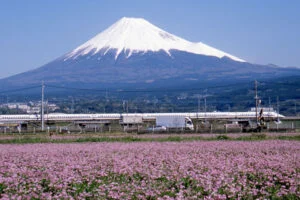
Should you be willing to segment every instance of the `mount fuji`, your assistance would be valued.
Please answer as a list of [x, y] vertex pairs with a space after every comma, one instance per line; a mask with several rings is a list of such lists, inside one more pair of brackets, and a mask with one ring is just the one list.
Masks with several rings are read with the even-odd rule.
[[45, 65], [30, 71], [16, 75], [0, 80], [0, 89], [39, 84], [43, 81], [50, 84], [87, 87], [108, 88], [121, 88], [132, 87], [136, 88], [157, 87], [176, 87], [176, 85], [201, 83], [235, 82], [266, 78], [274, 78], [292, 75], [300, 75], [300, 70], [296, 68], [282, 68], [271, 65], [262, 65], [252, 64], [240, 58], [200, 42], [196, 43], [191, 42], [176, 36], [165, 31], [140, 18], [126, 18], [124, 17], [96, 36], [68, 53]]
[[130, 57], [134, 53], [143, 53], [151, 51], [154, 52], [163, 51], [171, 56], [170, 50], [177, 50], [197, 54], [211, 56], [215, 56], [221, 58], [226, 56], [236, 61], [245, 62], [243, 60], [231, 55], [199, 42], [200, 43], [193, 43], [171, 34], [153, 25], [144, 19], [138, 18], [128, 18], [124, 17], [104, 31], [82, 45], [78, 47], [66, 56], [67, 58], [75, 58], [89, 54], [89, 53], [96, 54], [102, 51], [102, 55], [104, 55], [110, 50], [116, 50], [115, 57], [116, 60], [122, 51], [126, 54], [126, 58]]

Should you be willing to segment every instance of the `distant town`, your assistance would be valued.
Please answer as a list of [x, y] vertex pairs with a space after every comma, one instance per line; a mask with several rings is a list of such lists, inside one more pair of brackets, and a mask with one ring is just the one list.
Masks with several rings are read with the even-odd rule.
[[[8, 103], [0, 104], [0, 108], [7, 108], [11, 110], [15, 110], [19, 113], [36, 114], [40, 113], [41, 109], [41, 101], [35, 102], [31, 101], [27, 103], [20, 102], [12, 103]], [[54, 112], [60, 108], [56, 105], [57, 104], [52, 103], [46, 102], [46, 112]]]

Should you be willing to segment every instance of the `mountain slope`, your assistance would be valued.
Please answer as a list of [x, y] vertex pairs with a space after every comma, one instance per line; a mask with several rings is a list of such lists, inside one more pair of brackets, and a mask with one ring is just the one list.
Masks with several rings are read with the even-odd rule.
[[201, 43], [193, 43], [173, 35], [162, 30], [143, 19], [127, 18], [123, 18], [106, 30], [72, 51], [49, 63], [39, 68], [20, 74], [0, 80], [0, 89], [40, 84], [43, 81], [50, 84], [100, 88], [119, 88], [132, 87], [136, 88], [155, 87], [174, 87], [181, 85], [227, 82], [235, 83], [243, 81], [258, 79], [282, 77], [292, 75], [300, 75], [300, 70], [295, 68], [283, 68], [272, 66], [258, 65], [245, 62], [241, 59]]

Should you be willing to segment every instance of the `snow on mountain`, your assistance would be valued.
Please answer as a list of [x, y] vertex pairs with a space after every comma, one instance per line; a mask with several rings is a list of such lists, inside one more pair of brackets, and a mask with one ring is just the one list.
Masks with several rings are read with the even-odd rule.
[[245, 62], [244, 60], [209, 46], [200, 42], [198, 43], [194, 43], [181, 38], [167, 32], [155, 26], [142, 18], [128, 18], [124, 17], [96, 36], [66, 55], [66, 60], [71, 58], [75, 59], [79, 56], [91, 53], [95, 54], [101, 51], [105, 55], [110, 50], [116, 50], [115, 60], [123, 50], [129, 58], [134, 53], [152, 51], [156, 52], [162, 50], [171, 56], [170, 50], [178, 50], [198, 54], [210, 56], [215, 56], [221, 58], [225, 56], [240, 62]]

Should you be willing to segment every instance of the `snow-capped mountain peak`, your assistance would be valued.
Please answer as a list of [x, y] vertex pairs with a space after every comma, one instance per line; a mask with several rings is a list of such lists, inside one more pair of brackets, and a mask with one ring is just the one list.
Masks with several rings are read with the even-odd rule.
[[124, 17], [105, 30], [74, 50], [66, 56], [66, 59], [72, 58], [74, 59], [79, 56], [91, 53], [97, 54], [101, 50], [106, 54], [110, 50], [116, 50], [115, 60], [123, 50], [129, 58], [134, 53], [152, 51], [156, 52], [162, 50], [171, 56], [170, 50], [178, 50], [198, 54], [210, 56], [215, 56], [220, 58], [225, 56], [237, 61], [244, 62], [244, 60], [209, 46], [200, 42], [198, 43], [194, 43], [181, 38], [167, 32], [155, 26], [144, 19], [140, 18], [130, 18]]

